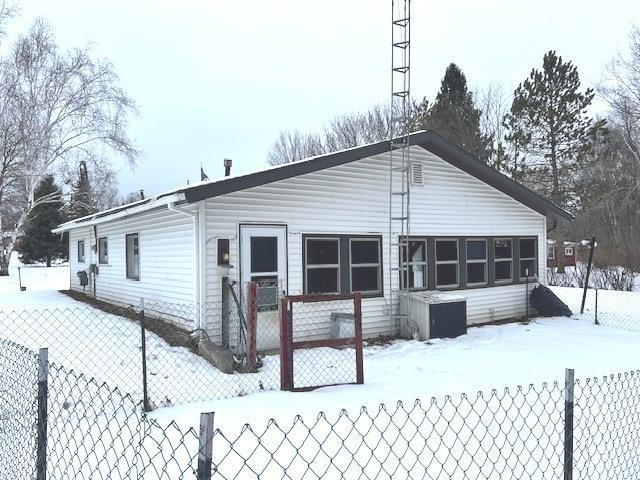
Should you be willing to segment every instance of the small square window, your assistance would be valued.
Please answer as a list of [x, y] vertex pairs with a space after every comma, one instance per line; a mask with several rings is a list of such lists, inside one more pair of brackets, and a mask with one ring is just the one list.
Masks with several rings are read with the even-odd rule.
[[351, 288], [351, 292], [377, 293], [381, 292], [381, 272], [380, 249], [380, 239], [366, 239], [354, 238], [350, 240], [350, 266]]
[[338, 238], [305, 238], [305, 291], [309, 294], [327, 294], [338, 293], [340, 290], [340, 268], [339, 255], [340, 247]]

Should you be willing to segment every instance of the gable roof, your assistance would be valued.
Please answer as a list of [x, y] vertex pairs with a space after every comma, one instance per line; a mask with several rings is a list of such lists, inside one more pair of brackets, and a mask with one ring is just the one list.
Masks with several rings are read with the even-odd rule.
[[[170, 202], [183, 201], [191, 203], [306, 174], [349, 163], [368, 157], [388, 153], [390, 142], [387, 140], [375, 143], [321, 155], [282, 165], [275, 166], [251, 173], [232, 176], [214, 180], [209, 180], [178, 188], [141, 201], [104, 211], [65, 223], [56, 228], [55, 232], [65, 231], [79, 226], [101, 222], [151, 209]], [[572, 221], [573, 217], [570, 213], [482, 162], [477, 158], [433, 131], [429, 130], [412, 133], [409, 137], [409, 145], [419, 146], [440, 157], [445, 161], [502, 192], [550, 219], [555, 223]]]

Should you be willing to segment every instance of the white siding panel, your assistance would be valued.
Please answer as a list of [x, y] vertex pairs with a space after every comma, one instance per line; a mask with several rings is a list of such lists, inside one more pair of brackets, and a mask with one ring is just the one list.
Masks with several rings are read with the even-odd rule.
[[[302, 289], [302, 234], [322, 233], [345, 234], [374, 234], [383, 236], [384, 285], [385, 297], [363, 299], [363, 326], [366, 337], [396, 333], [397, 326], [389, 317], [390, 280], [397, 289], [397, 275], [388, 276], [389, 156], [385, 154], [351, 163], [206, 200], [207, 204], [207, 246], [206, 250], [207, 296], [208, 301], [220, 301], [221, 275], [227, 275], [233, 280], [239, 280], [238, 236], [240, 223], [279, 223], [288, 225], [288, 293], [300, 293]], [[423, 163], [424, 186], [413, 186], [411, 197], [411, 234], [418, 236], [538, 236], [540, 272], [544, 272], [546, 231], [544, 217], [531, 209], [419, 147], [412, 147], [412, 160]], [[468, 296], [469, 323], [482, 323], [523, 315], [525, 310], [524, 286], [511, 286], [466, 290], [460, 293]], [[216, 263], [216, 238], [229, 238], [232, 270], [220, 269]], [[219, 326], [212, 321], [209, 328], [219, 336]], [[397, 250], [392, 250], [392, 262], [397, 263]]]
[[[163, 302], [193, 305], [195, 300], [196, 272], [195, 266], [193, 218], [166, 209], [162, 209], [107, 223], [97, 225], [97, 238], [108, 237], [108, 264], [98, 264], [99, 271], [96, 277], [96, 298], [119, 303], [138, 305], [141, 298], [153, 302]], [[91, 252], [91, 248], [96, 242], [93, 236], [93, 226], [70, 231], [71, 280], [73, 289], [78, 290], [77, 270], [88, 269], [90, 263], [97, 263], [97, 253]], [[131, 233], [139, 233], [140, 263], [140, 281], [126, 279], [126, 259], [125, 236]], [[87, 258], [84, 264], [73, 263], [77, 256], [76, 241], [81, 237], [85, 239]]]

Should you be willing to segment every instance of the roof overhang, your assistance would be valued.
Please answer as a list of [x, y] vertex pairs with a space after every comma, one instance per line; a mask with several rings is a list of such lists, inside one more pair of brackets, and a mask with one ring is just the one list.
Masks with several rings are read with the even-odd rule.
[[[97, 224], [147, 211], [170, 203], [181, 202], [191, 203], [251, 188], [349, 163], [365, 158], [390, 152], [390, 141], [382, 141], [376, 143], [347, 149], [261, 170], [256, 172], [210, 181], [205, 181], [173, 190], [154, 197], [104, 211], [65, 223], [53, 230], [54, 234], [80, 227]], [[574, 218], [570, 213], [501, 173], [433, 131], [422, 131], [410, 134], [409, 141], [410, 146], [420, 146], [454, 166], [502, 192], [546, 217], [549, 229], [553, 229], [559, 223], [571, 222]]]

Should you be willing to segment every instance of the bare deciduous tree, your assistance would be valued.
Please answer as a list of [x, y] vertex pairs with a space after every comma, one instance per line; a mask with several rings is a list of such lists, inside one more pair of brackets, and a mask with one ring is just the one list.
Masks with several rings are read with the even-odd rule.
[[[127, 134], [127, 121], [130, 114], [135, 111], [135, 105], [122, 89], [113, 67], [109, 62], [95, 58], [89, 47], [62, 51], [56, 44], [50, 29], [44, 20], [38, 19], [29, 31], [18, 39], [10, 54], [0, 65], [0, 77], [3, 81], [0, 91], [0, 109], [3, 117], [0, 121], [0, 151], [3, 155], [0, 173], [0, 194], [4, 196], [11, 190], [11, 195], [22, 198], [23, 207], [12, 233], [14, 241], [30, 210], [39, 204], [50, 200], [44, 197], [34, 199], [35, 188], [45, 175], [55, 173], [66, 165], [85, 159], [90, 162], [103, 157], [105, 148], [122, 156], [134, 166], [138, 153]], [[4, 211], [4, 201], [0, 196], [0, 211]]]

